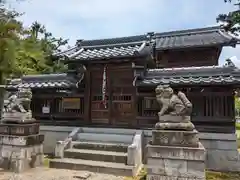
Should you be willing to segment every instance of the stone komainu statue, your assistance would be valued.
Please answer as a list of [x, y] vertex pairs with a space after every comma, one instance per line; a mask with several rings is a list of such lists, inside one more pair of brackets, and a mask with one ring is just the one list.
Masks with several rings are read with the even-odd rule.
[[27, 89], [21, 88], [22, 89], [18, 89], [18, 91], [10, 95], [7, 100], [4, 101], [4, 107], [3, 111], [6, 113], [11, 113], [18, 112], [22, 113], [31, 112], [30, 103], [31, 105], [32, 94], [31, 89]]
[[159, 113], [158, 112], [159, 117], [164, 115], [183, 116], [188, 116], [191, 114], [192, 110], [192, 103], [191, 103], [183, 92], [179, 91], [178, 94], [174, 94], [174, 92], [172, 88], [170, 86], [166, 85], [160, 85], [155, 89], [156, 93], [156, 98], [158, 102], [162, 107]]

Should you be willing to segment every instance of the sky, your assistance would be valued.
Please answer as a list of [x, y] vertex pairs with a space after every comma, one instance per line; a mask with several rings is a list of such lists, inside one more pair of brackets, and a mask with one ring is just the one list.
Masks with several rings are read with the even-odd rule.
[[[69, 41], [70, 45], [74, 45], [77, 39], [91, 39], [108, 38], [143, 34], [150, 32], [161, 32], [194, 28], [199, 28], [216, 25], [216, 16], [221, 13], [226, 13], [237, 8], [232, 5], [224, 3], [224, 0], [26, 0], [22, 2], [17, 2], [13, 1], [10, 6], [20, 12], [24, 12], [24, 15], [20, 18], [24, 23], [25, 26], [30, 26], [32, 22], [37, 21], [46, 26], [47, 30], [52, 33], [55, 37], [62, 37], [70, 40]], [[225, 59], [234, 56], [234, 63], [240, 67], [240, 46], [235, 48], [227, 47], [224, 48], [220, 57], [220, 64], [223, 64]]]

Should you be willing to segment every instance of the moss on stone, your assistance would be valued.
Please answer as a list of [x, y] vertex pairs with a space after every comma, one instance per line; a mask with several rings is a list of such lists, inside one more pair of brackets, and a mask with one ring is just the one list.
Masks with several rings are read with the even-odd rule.
[[217, 172], [213, 172], [209, 171], [207, 172], [206, 173], [206, 178], [207, 176], [206, 180], [239, 180], [240, 178], [240, 173], [231, 173]]
[[[206, 180], [239, 180], [240, 178], [240, 173], [231, 173], [217, 172], [207, 171], [206, 174]], [[146, 180], [146, 171], [144, 168], [137, 177], [127, 177], [123, 180]]]

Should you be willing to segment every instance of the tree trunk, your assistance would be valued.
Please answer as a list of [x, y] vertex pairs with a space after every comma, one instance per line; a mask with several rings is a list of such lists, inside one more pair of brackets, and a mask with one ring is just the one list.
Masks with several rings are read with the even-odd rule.
[[[0, 87], [0, 121], [2, 118], [3, 106], [4, 100], [5, 88], [4, 87]], [[0, 85], [4, 85], [5, 84], [4, 80], [3, 75], [4, 74], [0, 73]]]

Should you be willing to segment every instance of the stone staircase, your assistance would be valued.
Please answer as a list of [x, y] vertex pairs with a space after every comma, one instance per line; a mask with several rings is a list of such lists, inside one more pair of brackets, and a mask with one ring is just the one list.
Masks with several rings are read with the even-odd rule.
[[[50, 160], [50, 167], [53, 168], [65, 169], [80, 170], [87, 170], [87, 171], [111, 174], [122, 176], [135, 176], [141, 168], [142, 163], [140, 159], [141, 155], [141, 142], [137, 142], [143, 140], [135, 138], [138, 133], [134, 132], [130, 132], [126, 133], [119, 130], [114, 132], [109, 130], [103, 129], [79, 128], [78, 131], [72, 132], [66, 140], [58, 143], [55, 150], [55, 159]], [[136, 142], [140, 143], [139, 145]]]

